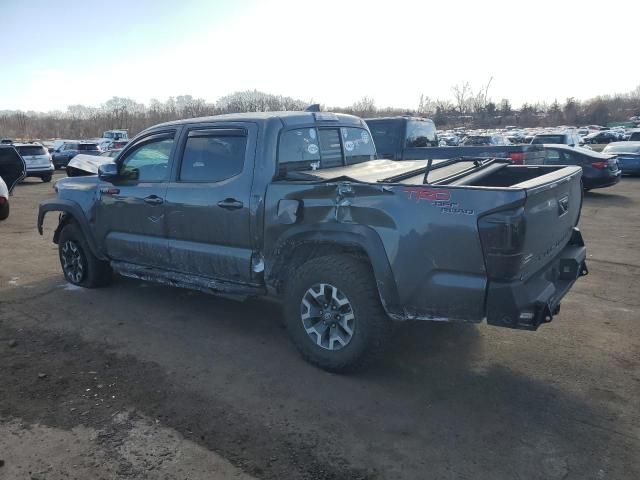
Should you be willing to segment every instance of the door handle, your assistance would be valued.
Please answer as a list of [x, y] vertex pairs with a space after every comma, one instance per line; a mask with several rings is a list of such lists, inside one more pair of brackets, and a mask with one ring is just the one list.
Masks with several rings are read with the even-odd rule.
[[244, 207], [243, 202], [237, 200], [232, 198], [228, 198], [226, 199], [218, 202], [217, 205], [222, 208], [229, 210], [240, 209]]
[[163, 199], [160, 197], [156, 195], [151, 195], [149, 196], [144, 198], [144, 202], [151, 205], [159, 205], [163, 203]]

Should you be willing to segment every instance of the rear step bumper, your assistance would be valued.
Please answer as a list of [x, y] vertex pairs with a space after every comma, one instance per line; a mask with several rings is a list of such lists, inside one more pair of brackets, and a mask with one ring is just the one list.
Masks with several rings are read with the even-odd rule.
[[560, 309], [560, 302], [578, 278], [587, 274], [586, 259], [586, 248], [579, 230], [574, 228], [570, 241], [554, 260], [543, 269], [528, 279], [523, 281], [501, 282], [491, 281], [488, 288], [487, 299], [487, 323], [492, 325], [518, 329], [536, 330], [541, 323], [548, 323]]

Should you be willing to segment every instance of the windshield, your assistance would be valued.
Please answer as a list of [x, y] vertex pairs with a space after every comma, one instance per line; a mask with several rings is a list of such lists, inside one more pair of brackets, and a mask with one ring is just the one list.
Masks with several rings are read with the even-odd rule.
[[34, 146], [20, 146], [16, 147], [19, 153], [23, 156], [29, 156], [46, 155], [47, 151], [41, 146], [32, 145]]
[[611, 144], [604, 148], [603, 153], [640, 153], [640, 144]]
[[564, 135], [537, 135], [531, 143], [534, 144], [565, 144]]

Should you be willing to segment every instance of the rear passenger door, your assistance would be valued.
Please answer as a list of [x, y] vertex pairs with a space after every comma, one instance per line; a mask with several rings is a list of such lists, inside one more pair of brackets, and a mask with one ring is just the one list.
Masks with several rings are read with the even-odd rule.
[[180, 272], [248, 284], [251, 278], [252, 244], [250, 226], [250, 207], [257, 129], [254, 124], [234, 124], [230, 126], [202, 126], [185, 129], [182, 136], [179, 158], [167, 191], [165, 207], [171, 268]]

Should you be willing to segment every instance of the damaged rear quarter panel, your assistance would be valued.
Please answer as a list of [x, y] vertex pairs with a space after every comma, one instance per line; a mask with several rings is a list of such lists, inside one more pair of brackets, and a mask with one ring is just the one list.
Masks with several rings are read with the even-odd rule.
[[[443, 320], [458, 319], [479, 322], [485, 315], [486, 272], [477, 226], [477, 217], [498, 206], [520, 201], [524, 196], [523, 192], [491, 189], [389, 184], [368, 184], [353, 182], [308, 183], [287, 181], [273, 183], [268, 187], [265, 204], [265, 255], [269, 263], [280, 251], [290, 252], [285, 245], [293, 238], [301, 238], [319, 231], [355, 232], [361, 237], [371, 235], [378, 239], [382, 249], [364, 248], [373, 263], [383, 303], [394, 318]], [[277, 208], [280, 199], [296, 200], [301, 204], [294, 225], [279, 222]], [[397, 291], [397, 299], [385, 298], [388, 286], [381, 282], [376, 262], [389, 264], [393, 290]]]

